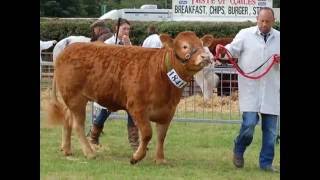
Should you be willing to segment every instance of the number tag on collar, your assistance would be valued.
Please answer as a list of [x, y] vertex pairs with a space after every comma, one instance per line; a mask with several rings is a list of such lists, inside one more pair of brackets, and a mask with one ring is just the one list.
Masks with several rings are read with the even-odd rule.
[[179, 76], [173, 68], [172, 70], [167, 73], [167, 75], [172, 83], [177, 87], [180, 88], [182, 88], [188, 83], [186, 82], [179, 77]]

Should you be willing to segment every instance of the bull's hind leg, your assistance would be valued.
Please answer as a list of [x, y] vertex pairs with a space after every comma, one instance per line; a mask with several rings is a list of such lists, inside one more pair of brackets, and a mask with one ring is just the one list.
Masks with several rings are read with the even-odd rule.
[[85, 156], [90, 159], [95, 157], [95, 154], [87, 139], [85, 135], [85, 115], [87, 100], [79, 98], [78, 98], [76, 104], [75, 102], [73, 103], [78, 105], [72, 106], [74, 107], [69, 109], [71, 109], [71, 113], [73, 117], [73, 127], [74, 127], [78, 137], [82, 150]]
[[72, 155], [71, 148], [71, 141], [72, 125], [72, 117], [70, 115], [70, 111], [67, 111], [67, 116], [64, 118], [66, 118], [63, 123], [63, 132], [62, 139], [61, 150], [63, 151], [64, 155], [69, 156], [67, 155]]
[[95, 157], [95, 154], [87, 139], [85, 135], [85, 114], [84, 112], [74, 114], [74, 127], [77, 133], [80, 143], [82, 150], [84, 154], [87, 158], [91, 159]]
[[[134, 164], [138, 162], [144, 158], [146, 154], [147, 148], [147, 146], [149, 142], [152, 137], [152, 128], [149, 120], [144, 119], [140, 118], [141, 119], [136, 119], [138, 130], [139, 128], [140, 136], [140, 143], [138, 148], [134, 154], [133, 155], [130, 161], [131, 164]], [[136, 118], [138, 117], [133, 117]]]
[[164, 157], [164, 145], [163, 147], [164, 142], [167, 132], [170, 122], [165, 124], [160, 124], [158, 123], [156, 124], [157, 136], [156, 152], [155, 159], [156, 164], [162, 164], [166, 163], [166, 161]]

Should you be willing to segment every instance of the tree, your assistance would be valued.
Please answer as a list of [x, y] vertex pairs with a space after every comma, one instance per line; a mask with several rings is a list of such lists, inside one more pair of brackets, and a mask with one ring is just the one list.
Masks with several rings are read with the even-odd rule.
[[280, 0], [273, 0], [273, 8], [280, 8]]
[[98, 0], [82, 0], [82, 3], [83, 9], [86, 13], [88, 18], [89, 17], [99, 17], [101, 15], [100, 12], [100, 8], [102, 3]]
[[47, 17], [80, 17], [87, 16], [86, 10], [85, 12], [84, 10], [82, 0], [44, 0], [40, 1], [40, 14]]
[[60, 3], [55, 1], [46, 1], [48, 2], [44, 2], [43, 7], [43, 12], [44, 16], [49, 16], [58, 17], [62, 15], [61, 12], [62, 12], [62, 8], [60, 7]]

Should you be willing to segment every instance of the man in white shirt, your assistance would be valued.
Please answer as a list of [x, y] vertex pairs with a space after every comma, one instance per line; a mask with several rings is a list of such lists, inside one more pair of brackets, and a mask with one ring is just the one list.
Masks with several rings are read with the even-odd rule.
[[[268, 73], [259, 79], [251, 79], [244, 77], [241, 75], [238, 76], [239, 96], [240, 111], [243, 113], [242, 116], [243, 120], [239, 134], [234, 141], [234, 151], [233, 162], [236, 167], [241, 168], [244, 166], [244, 160], [243, 155], [247, 147], [251, 144], [253, 137], [255, 127], [259, 120], [259, 113], [262, 120], [261, 124], [262, 128], [262, 146], [259, 158], [259, 164], [261, 169], [267, 171], [278, 172], [280, 171], [271, 166], [274, 158], [274, 151], [277, 132], [277, 125], [278, 117], [280, 114], [280, 64], [275, 64]], [[277, 54], [277, 60], [280, 61], [280, 32], [272, 28], [275, 20], [273, 9], [266, 7], [260, 9], [257, 19], [257, 26], [247, 28], [243, 29], [238, 33], [230, 44], [226, 45], [226, 49], [231, 53], [234, 58], [238, 58], [238, 66], [246, 73], [254, 71], [256, 72], [250, 74], [251, 76], [255, 76], [265, 71], [268, 66], [272, 63], [272, 59], [263, 65], [259, 70], [255, 71], [258, 67], [275, 54]], [[226, 51], [221, 45], [217, 45], [216, 50], [217, 53], [226, 53]]]

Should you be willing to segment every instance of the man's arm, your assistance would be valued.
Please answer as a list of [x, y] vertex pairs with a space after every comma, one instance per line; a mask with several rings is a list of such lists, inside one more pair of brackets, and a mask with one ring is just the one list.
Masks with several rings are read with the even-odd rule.
[[242, 50], [243, 50], [243, 46], [244, 34], [242, 30], [235, 36], [235, 37], [231, 43], [226, 45], [225, 47], [231, 54], [234, 58], [239, 58], [240, 55]]

